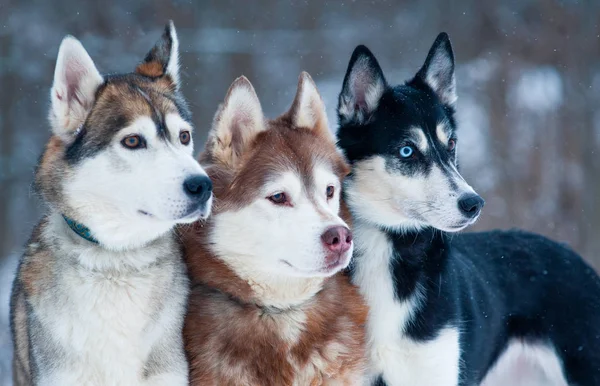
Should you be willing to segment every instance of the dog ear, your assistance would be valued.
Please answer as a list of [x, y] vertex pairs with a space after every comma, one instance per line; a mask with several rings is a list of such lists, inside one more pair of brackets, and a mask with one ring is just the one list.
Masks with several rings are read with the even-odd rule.
[[229, 166], [234, 167], [238, 166], [241, 157], [257, 134], [266, 129], [264, 117], [258, 97], [252, 85], [246, 77], [242, 76], [236, 79], [230, 87], [223, 103], [219, 108], [215, 115], [212, 128], [205, 148], [213, 160], [219, 161]]
[[61, 43], [58, 54], [51, 91], [51, 107], [49, 117], [53, 133], [61, 138], [66, 143], [72, 142], [75, 138], [74, 133], [85, 121], [95, 101], [95, 94], [99, 86], [103, 83], [103, 79], [86, 50], [77, 39], [71, 36], [66, 36]]
[[383, 73], [376, 59], [369, 49], [362, 44], [353, 51], [344, 80], [342, 90], [339, 96], [339, 101], [337, 110], [340, 125], [351, 123], [360, 124], [365, 123], [376, 109], [383, 94], [387, 86]]
[[299, 77], [297, 91], [296, 95], [288, 114], [292, 122], [295, 127], [302, 127], [309, 128], [322, 135], [333, 140], [334, 137], [329, 128], [325, 106], [322, 99], [312, 78], [307, 72], [302, 72]]
[[177, 35], [174, 24], [171, 20], [167, 25], [161, 37], [154, 46], [148, 53], [142, 63], [137, 66], [136, 73], [152, 78], [156, 78], [164, 76], [168, 76], [176, 89], [179, 89], [179, 44]]
[[455, 66], [453, 50], [447, 33], [440, 33], [433, 44], [423, 65], [416, 76], [428, 85], [438, 96], [443, 103], [453, 107], [457, 99], [455, 77]]

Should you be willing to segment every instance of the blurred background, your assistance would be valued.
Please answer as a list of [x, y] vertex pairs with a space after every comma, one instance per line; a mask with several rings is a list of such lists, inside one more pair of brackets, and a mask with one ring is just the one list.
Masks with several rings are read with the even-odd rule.
[[180, 40], [183, 90], [195, 117], [197, 151], [202, 145], [217, 107], [234, 79], [244, 73], [255, 86], [266, 114], [273, 117], [287, 109], [294, 95], [299, 73], [304, 69], [313, 76], [325, 100], [333, 128], [337, 96], [353, 48], [362, 42], [372, 49], [391, 83], [401, 83], [417, 71], [439, 31], [449, 32], [457, 60], [459, 140], [460, 166], [467, 180], [487, 200], [483, 214], [475, 229], [520, 227], [569, 243], [599, 270], [600, 264], [600, 93], [600, 1], [566, 0], [500, 0], [496, 1], [462, 0], [353, 1], [338, 2], [274, 1], [248, 2], [226, 1], [85, 2], [74, 0], [0, 0], [0, 385], [9, 385], [10, 341], [8, 326], [8, 297], [19, 254], [24, 243], [44, 209], [31, 190], [33, 168], [50, 133], [46, 118], [57, 50], [63, 36], [70, 33], [80, 39], [102, 73], [132, 71], [160, 35], [167, 20], [174, 19]]

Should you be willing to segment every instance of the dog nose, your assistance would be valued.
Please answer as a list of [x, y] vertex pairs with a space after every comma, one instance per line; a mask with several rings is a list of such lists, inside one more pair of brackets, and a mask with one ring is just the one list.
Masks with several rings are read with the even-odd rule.
[[472, 218], [477, 216], [480, 212], [485, 203], [485, 202], [479, 195], [475, 194], [465, 194], [459, 198], [458, 203], [459, 209], [461, 210], [462, 214], [468, 217]]
[[210, 198], [212, 190], [212, 182], [207, 176], [203, 175], [196, 175], [186, 179], [183, 184], [185, 192], [194, 199], [202, 202], [206, 201]]
[[352, 235], [350, 230], [344, 226], [335, 226], [326, 230], [321, 236], [322, 241], [326, 248], [332, 252], [343, 253], [349, 250], [351, 246], [352, 240]]

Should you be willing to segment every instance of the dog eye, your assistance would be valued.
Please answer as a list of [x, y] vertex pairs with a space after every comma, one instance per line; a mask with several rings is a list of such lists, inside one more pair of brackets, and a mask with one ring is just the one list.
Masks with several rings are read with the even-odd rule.
[[412, 146], [403, 146], [400, 150], [399, 152], [401, 157], [406, 158], [413, 156], [414, 150]]
[[141, 136], [137, 135], [132, 135], [125, 137], [121, 142], [121, 144], [125, 147], [129, 149], [135, 149], [146, 148], [146, 144], [144, 140]]
[[331, 185], [327, 187], [326, 192], [327, 198], [330, 199], [334, 197], [335, 190], [334, 186], [331, 186]]
[[287, 202], [287, 197], [285, 193], [284, 192], [280, 192], [268, 197], [269, 200], [275, 204], [280, 205], [286, 204]]
[[184, 145], [190, 144], [191, 136], [189, 131], [181, 131], [179, 135], [180, 142]]
[[456, 144], [456, 140], [454, 139], [450, 139], [448, 143], [448, 149], [449, 151], [453, 151], [455, 148]]

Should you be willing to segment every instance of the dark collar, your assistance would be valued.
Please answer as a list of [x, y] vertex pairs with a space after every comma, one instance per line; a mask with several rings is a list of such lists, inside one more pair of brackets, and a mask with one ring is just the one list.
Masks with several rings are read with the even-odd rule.
[[77, 234], [84, 239], [95, 244], [100, 244], [91, 234], [90, 229], [83, 225], [64, 215], [62, 215], [64, 219], [70, 228]]

